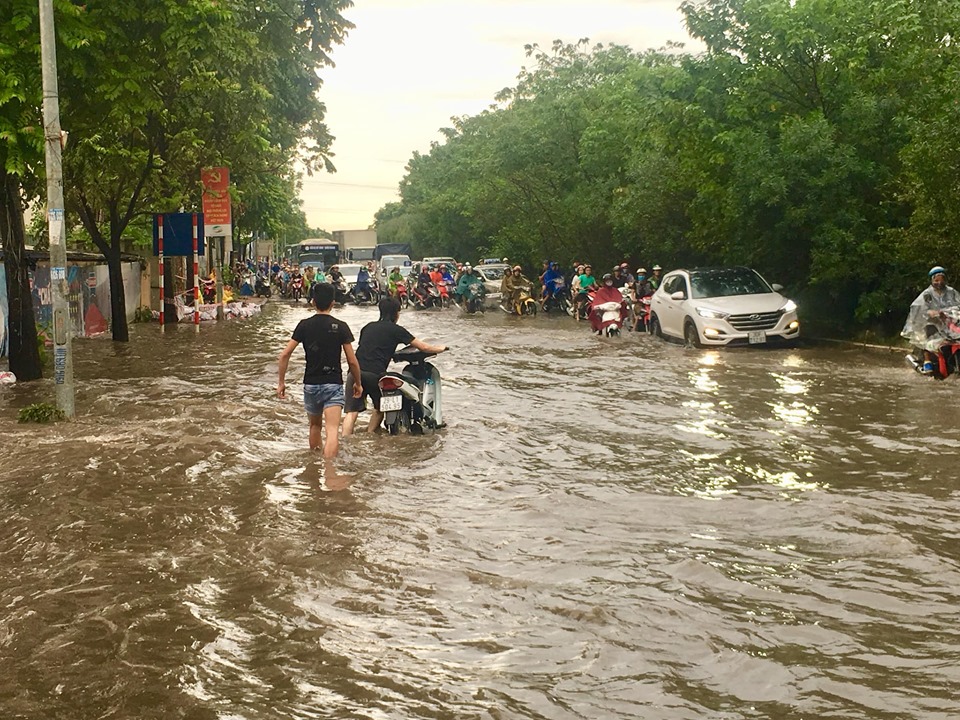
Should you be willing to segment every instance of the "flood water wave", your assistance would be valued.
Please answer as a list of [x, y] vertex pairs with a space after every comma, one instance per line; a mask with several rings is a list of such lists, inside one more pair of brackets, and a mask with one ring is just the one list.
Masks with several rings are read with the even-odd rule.
[[[298, 387], [303, 365], [299, 350], [288, 373], [289, 401], [275, 399], [276, 357], [305, 308], [272, 302], [260, 317], [201, 329], [136, 326], [131, 343], [76, 342], [77, 422], [48, 427], [16, 424], [16, 409], [53, 395], [49, 381], [0, 389], [0, 702], [4, 717], [33, 718], [724, 718], [953, 719], [960, 715], [957, 612], [960, 583], [960, 504], [956, 476], [959, 419], [953, 382], [926, 382], [893, 357], [830, 349], [696, 351], [631, 333], [616, 341], [597, 338], [568, 318], [461, 317], [457, 310], [403, 314], [401, 321], [417, 336], [453, 347], [435, 361], [443, 376], [446, 429], [430, 437], [360, 435], [345, 440], [333, 469], [309, 453]], [[358, 333], [377, 311], [348, 307], [336, 312]]]

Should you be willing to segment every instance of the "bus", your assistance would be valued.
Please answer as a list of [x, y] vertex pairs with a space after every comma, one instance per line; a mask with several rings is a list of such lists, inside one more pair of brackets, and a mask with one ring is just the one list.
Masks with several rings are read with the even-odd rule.
[[313, 266], [326, 270], [339, 262], [339, 245], [334, 241], [322, 239], [308, 239], [301, 242], [296, 247], [296, 256], [294, 260], [302, 267]]

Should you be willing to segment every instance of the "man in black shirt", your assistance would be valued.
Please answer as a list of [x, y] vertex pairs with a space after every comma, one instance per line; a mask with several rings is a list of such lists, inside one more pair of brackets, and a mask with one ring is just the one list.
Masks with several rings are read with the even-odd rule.
[[[359, 363], [362, 393], [347, 400], [343, 425], [343, 433], [345, 437], [352, 434], [359, 412], [365, 408], [365, 397], [369, 395], [373, 405], [372, 415], [368, 428], [369, 433], [375, 431], [383, 419], [383, 415], [379, 410], [380, 395], [379, 380], [384, 375], [398, 345], [410, 345], [424, 352], [439, 353], [447, 350], [446, 346], [436, 346], [430, 345], [416, 338], [405, 328], [397, 324], [400, 311], [400, 304], [394, 298], [384, 298], [379, 302], [380, 320], [365, 325], [361, 331], [356, 357]], [[356, 377], [355, 370], [351, 367], [348, 381]]]
[[[285, 398], [285, 376], [290, 358], [299, 343], [303, 343], [306, 356], [306, 365], [303, 382], [305, 407], [309, 421], [309, 446], [312, 451], [320, 447], [323, 423], [327, 424], [326, 440], [323, 446], [323, 458], [332, 459], [338, 452], [338, 430], [344, 402], [344, 391], [341, 367], [341, 351], [354, 378], [360, 374], [360, 368], [352, 347], [353, 335], [346, 323], [330, 315], [335, 293], [332, 285], [320, 283], [313, 286], [311, 294], [317, 312], [311, 317], [300, 321], [293, 333], [292, 338], [279, 356], [279, 379], [277, 393], [279, 398]], [[360, 382], [353, 382], [353, 395], [358, 398], [362, 393]]]

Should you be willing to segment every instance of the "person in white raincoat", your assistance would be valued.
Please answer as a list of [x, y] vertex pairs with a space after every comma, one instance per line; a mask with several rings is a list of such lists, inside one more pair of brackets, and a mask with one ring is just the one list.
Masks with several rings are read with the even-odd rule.
[[911, 341], [915, 347], [922, 349], [924, 354], [923, 373], [928, 374], [933, 372], [934, 355], [945, 342], [960, 339], [960, 329], [948, 315], [947, 310], [956, 310], [960, 313], [960, 294], [954, 288], [947, 285], [945, 268], [936, 265], [928, 273], [932, 284], [911, 303], [908, 316], [901, 335]]

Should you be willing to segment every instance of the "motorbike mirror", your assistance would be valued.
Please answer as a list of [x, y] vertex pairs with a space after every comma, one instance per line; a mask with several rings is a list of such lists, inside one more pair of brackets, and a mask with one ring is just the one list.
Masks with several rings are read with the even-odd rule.
[[771, 285], [772, 289], [776, 292], [780, 292], [785, 288], [781, 284], [775, 283]]
[[686, 299], [685, 293], [682, 291], [676, 291], [670, 295], [672, 300], [681, 301]]

